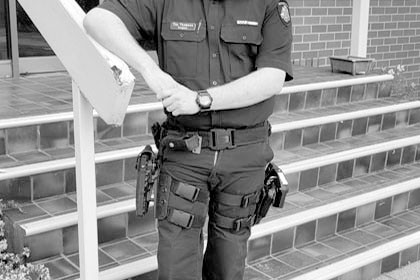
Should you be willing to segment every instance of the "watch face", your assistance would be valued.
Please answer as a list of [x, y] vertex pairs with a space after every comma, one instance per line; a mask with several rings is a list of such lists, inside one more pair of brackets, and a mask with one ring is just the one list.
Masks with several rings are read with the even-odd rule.
[[200, 103], [202, 107], [210, 107], [211, 103], [211, 101], [210, 97], [206, 95], [203, 95], [199, 97]]
[[210, 95], [207, 91], [199, 91], [197, 97], [196, 101], [201, 110], [205, 110], [210, 109], [212, 102], [213, 101], [211, 96]]

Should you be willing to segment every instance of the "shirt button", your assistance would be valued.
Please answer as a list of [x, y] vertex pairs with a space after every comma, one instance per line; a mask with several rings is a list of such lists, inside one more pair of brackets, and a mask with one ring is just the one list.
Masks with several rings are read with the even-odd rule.
[[210, 28], [212, 30], [216, 29], [215, 28], [215, 26], [211, 25]]
[[218, 84], [217, 81], [213, 81], [212, 84], [214, 86], [216, 86]]
[[247, 40], [247, 36], [245, 35], [243, 35], [242, 38], [243, 41], [246, 41]]
[[217, 57], [217, 53], [213, 53], [212, 56], [212, 58], [216, 58]]

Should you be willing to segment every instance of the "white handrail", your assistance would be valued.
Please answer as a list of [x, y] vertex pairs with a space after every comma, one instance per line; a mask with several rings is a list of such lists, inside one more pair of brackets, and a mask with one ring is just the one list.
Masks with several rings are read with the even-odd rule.
[[324, 89], [341, 87], [348, 86], [378, 82], [382, 82], [392, 80], [395, 76], [388, 74], [383, 74], [381, 75], [375, 75], [359, 77], [344, 79], [346, 80], [329, 81], [314, 83], [299, 85], [293, 85], [284, 87], [280, 94], [285, 94], [308, 91]]

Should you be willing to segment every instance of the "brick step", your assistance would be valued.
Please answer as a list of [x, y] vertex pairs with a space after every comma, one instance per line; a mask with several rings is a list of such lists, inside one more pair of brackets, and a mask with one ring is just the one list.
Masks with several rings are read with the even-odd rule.
[[313, 187], [347, 179], [357, 176], [377, 171], [382, 170], [386, 167], [418, 161], [420, 159], [419, 138], [419, 133], [420, 125], [408, 126], [410, 127], [392, 129], [367, 135], [360, 135], [349, 138], [329, 141], [324, 143], [308, 145], [287, 150], [276, 151], [274, 160], [283, 170], [287, 175], [289, 182], [290, 191], [303, 190]]
[[[382, 122], [381, 128], [376, 127], [375, 130], [387, 129], [392, 133], [392, 128], [397, 129], [409, 126], [419, 121], [420, 109], [416, 109], [420, 101], [400, 102], [394, 106], [389, 103], [395, 103], [393, 97], [379, 101], [353, 104], [339, 107], [347, 112], [343, 113], [331, 114], [327, 117], [321, 114], [320, 109], [317, 110], [317, 117], [313, 111], [304, 116], [313, 117], [309, 121], [300, 119], [286, 123], [280, 119], [272, 122], [274, 132], [271, 138], [271, 145], [280, 159], [287, 161], [291, 158], [302, 158], [302, 154], [309, 153], [313, 150], [324, 152], [335, 152], [335, 146], [344, 146], [343, 142], [352, 142], [354, 138], [340, 138], [336, 140], [324, 141], [330, 138], [323, 139], [323, 129], [317, 129], [315, 138], [305, 131], [314, 131], [312, 124], [317, 122], [324, 123], [328, 120], [334, 122], [327, 124], [326, 135], [337, 128], [337, 137], [351, 136], [355, 132], [342, 132], [348, 129], [347, 125], [340, 129], [342, 119], [353, 117], [359, 113], [363, 116], [374, 114], [373, 118]], [[20, 158], [16, 156], [13, 160], [9, 158], [9, 167], [0, 170], [0, 193], [7, 199], [28, 200], [63, 194], [75, 190], [74, 152], [73, 148], [54, 149], [20, 154]], [[134, 179], [135, 174], [130, 166], [134, 166], [134, 158], [141, 149], [141, 146], [152, 142], [151, 136], [143, 135], [139, 136], [97, 141], [96, 146], [98, 169], [98, 186], [126, 181]], [[404, 121], [396, 125], [395, 119], [398, 112], [405, 116]], [[287, 143], [306, 143], [304, 150]], [[385, 123], [382, 119], [394, 120], [392, 125]], [[309, 138], [314, 139], [319, 142], [312, 144], [308, 144]], [[306, 121], [310, 127], [299, 129]], [[377, 113], [382, 111], [387, 112], [377, 118]], [[285, 126], [291, 130], [284, 133]], [[366, 126], [368, 118], [364, 118]], [[357, 138], [364, 137], [361, 133]], [[284, 147], [287, 150], [281, 151]], [[385, 116], [395, 116], [389, 118]]]
[[[297, 191], [303, 191], [312, 187], [327, 185], [336, 181], [350, 180], [354, 177], [382, 170], [387, 167], [397, 166], [420, 160], [419, 137], [420, 125], [392, 129], [367, 136], [362, 135], [345, 140], [334, 140], [322, 144], [323, 150], [318, 144], [313, 150], [308, 147], [285, 151], [276, 151], [274, 161], [278, 163], [288, 176], [291, 194]], [[37, 217], [51, 218], [51, 222], [44, 222], [48, 225], [44, 231], [57, 229], [77, 223], [77, 218], [75, 214], [69, 218], [59, 218], [55, 216], [74, 211], [76, 199], [74, 193], [75, 185], [71, 188], [67, 187], [68, 192], [62, 191], [65, 189], [61, 180], [58, 189], [61, 191], [54, 194], [50, 191], [44, 189], [57, 174], [65, 173], [61, 177], [66, 179], [69, 166], [62, 166], [69, 163], [70, 159], [53, 162], [53, 167], [64, 171], [31, 176], [27, 181], [27, 192], [33, 189], [39, 189], [39, 193], [32, 193], [29, 197], [41, 196], [43, 190], [44, 196], [27, 205], [30, 215], [22, 215], [19, 221]], [[123, 151], [115, 152], [123, 161], [102, 162], [113, 154], [105, 153], [98, 155], [98, 179], [97, 200], [99, 205], [116, 202], [124, 198], [134, 197], [134, 181], [135, 177], [134, 160], [127, 155], [135, 156], [139, 152], [138, 148]], [[26, 193], [22, 185], [25, 181], [12, 179], [3, 181], [16, 188], [10, 188], [10, 194], [21, 195]], [[118, 207], [114, 207], [111, 212], [106, 212], [108, 216], [124, 213], [129, 209], [134, 210], [134, 205], [125, 204]], [[37, 225], [35, 230], [25, 229], [27, 235], [44, 232], [40, 229], [44, 226]], [[29, 172], [32, 166], [25, 166], [26, 170], [16, 169], [15, 172]], [[117, 176], [110, 171], [116, 164], [118, 169]], [[37, 172], [42, 168], [37, 163], [32, 169]], [[9, 173], [2, 173], [0, 178], [4, 178]], [[56, 180], [51, 185], [57, 189]]]
[[[348, 182], [357, 177], [367, 175], [372, 182], [384, 180], [370, 173], [396, 166], [420, 161], [420, 149], [418, 149], [420, 125], [394, 129], [370, 135], [368, 139], [366, 135], [352, 138], [350, 143], [336, 140], [327, 143], [330, 149], [320, 152], [315, 150], [311, 153], [307, 152], [303, 154], [297, 149], [299, 153], [287, 159], [280, 155], [280, 160], [276, 160], [288, 176], [290, 191], [289, 201], [309, 201], [309, 197], [301, 194], [294, 196], [294, 192], [304, 192], [309, 189], [317, 186], [322, 188], [327, 187], [335, 182]], [[63, 228], [71, 227], [77, 224], [77, 216], [75, 212], [75, 193], [62, 193], [57, 196], [37, 200], [22, 207], [24, 212], [12, 217], [10, 222], [18, 229], [15, 234], [35, 237], [53, 231], [59, 231]], [[103, 209], [98, 212], [99, 217], [105, 224], [110, 223], [115, 219], [127, 220], [131, 228], [142, 231], [141, 227], [133, 214], [134, 208], [134, 189], [132, 180], [122, 183], [121, 176], [117, 183], [99, 185], [97, 192], [97, 199]], [[101, 240], [105, 241], [111, 238], [105, 234]], [[359, 180], [353, 180], [352, 184], [357, 185]], [[108, 168], [104, 168], [106, 174], [110, 173]], [[123, 203], [121, 199], [132, 199]], [[22, 237], [16, 239], [23, 243]], [[337, 191], [346, 187], [342, 185]], [[120, 157], [126, 157], [119, 152]], [[323, 196], [322, 191], [317, 196]]]
[[[33, 90], [40, 91], [39, 87], [49, 93], [40, 94], [38, 103], [55, 104], [59, 101], [53, 98], [63, 99], [65, 103], [71, 102], [70, 81], [68, 85], [62, 81], [58, 82], [63, 86], [53, 87], [30, 81], [38, 77], [22, 78], [22, 84], [10, 86], [19, 88], [19, 92], [22, 91], [22, 95], [13, 95], [5, 98], [5, 104], [11, 103], [11, 107], [16, 103], [23, 102], [26, 91], [31, 94], [29, 99], [32, 105], [16, 107], [16, 111], [19, 107], [25, 107], [28, 112], [24, 111], [17, 116], [10, 114], [4, 117], [0, 114], [0, 169], [12, 166], [20, 159], [29, 162], [43, 156], [47, 158], [51, 152], [53, 157], [61, 157], [60, 151], [73, 150], [74, 143], [73, 136], [73, 115], [71, 111], [71, 103], [63, 107], [50, 105], [49, 109], [38, 109], [35, 103], [37, 96], [33, 94]], [[390, 79], [394, 78], [390, 75], [376, 74], [364, 76], [351, 76], [343, 74], [332, 73], [328, 70], [315, 68], [310, 74], [286, 84], [284, 88], [276, 97], [275, 112], [296, 112], [336, 105], [341, 105], [366, 100], [387, 98], [391, 95]], [[123, 124], [120, 128], [107, 125], [97, 116], [94, 120], [95, 137], [99, 147], [102, 142], [108, 142], [124, 141], [128, 138], [135, 138], [150, 134], [150, 128], [153, 123], [164, 119], [161, 102], [157, 102], [140, 78], [134, 93]], [[309, 71], [303, 67], [296, 70], [303, 73]], [[63, 76], [57, 75], [59, 79], [63, 79]], [[44, 85], [48, 89], [43, 89]]]
[[305, 280], [309, 279], [326, 280], [332, 279], [336, 280], [355, 279], [370, 279], [408, 264], [419, 260], [418, 254], [420, 241], [420, 209], [408, 210], [384, 217], [356, 227], [327, 236], [270, 256], [254, 262], [248, 268], [248, 273], [258, 279]]
[[420, 122], [420, 101], [410, 101], [402, 99], [399, 97], [392, 97], [376, 100], [371, 100], [308, 110], [297, 112], [286, 112], [274, 114], [269, 120], [273, 125], [272, 132], [276, 134], [271, 138], [271, 144], [277, 149], [287, 149], [324, 142], [332, 140], [346, 138], [394, 128], [402, 127], [415, 124]]
[[[323, 265], [338, 259], [349, 257], [349, 253], [359, 253], [368, 247], [372, 248], [420, 228], [420, 210], [416, 209], [420, 206], [420, 163], [415, 163], [382, 171], [370, 175], [361, 176], [354, 180], [334, 183], [324, 188], [314, 188], [305, 192], [292, 195], [288, 199], [285, 209], [271, 209], [268, 216], [261, 224], [254, 227], [248, 247], [247, 273], [249, 277], [255, 274], [256, 279], [271, 279], [287, 274], [293, 275], [312, 270], [315, 265]], [[147, 233], [130, 235], [100, 244], [99, 252], [102, 274], [100, 279], [124, 279], [145, 273], [145, 278], [140, 276], [134, 279], [148, 279], [156, 268], [157, 233], [153, 231]], [[77, 278], [77, 249], [73, 252], [64, 252], [47, 259], [39, 260], [54, 271], [59, 279], [60, 272], [72, 270], [74, 274], [71, 279]], [[312, 197], [312, 201], [297, 201], [297, 194]], [[293, 265], [293, 262], [303, 262], [300, 266]], [[371, 180], [372, 175], [382, 180]], [[72, 238], [66, 237], [67, 245]], [[368, 243], [361, 242], [368, 237]], [[336, 275], [347, 273], [348, 270]], [[306, 279], [320, 279], [315, 277]]]
[[[311, 110], [295, 113], [282, 113], [276, 114], [270, 119], [272, 126], [273, 135], [271, 141], [273, 146], [277, 149], [289, 149], [297, 146], [310, 144], [359, 135], [371, 132], [375, 132], [392, 128], [407, 126], [420, 122], [420, 101], [412, 101], [402, 100], [396, 97], [375, 100]], [[62, 148], [40, 149], [35, 151], [18, 153], [11, 155], [3, 156], [0, 161], [0, 172], [8, 168], [51, 160], [74, 157], [74, 148], [71, 146]], [[133, 136], [121, 137], [117, 139], [102, 139], [96, 141], [95, 151], [98, 153], [115, 149], [134, 147], [143, 140], [151, 140], [151, 136], [146, 133]]]

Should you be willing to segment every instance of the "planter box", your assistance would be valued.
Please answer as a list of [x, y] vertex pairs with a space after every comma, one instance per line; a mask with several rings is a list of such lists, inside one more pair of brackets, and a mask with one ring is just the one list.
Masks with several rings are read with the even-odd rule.
[[374, 59], [360, 57], [352, 56], [348, 56], [344, 57], [330, 57], [331, 66], [332, 72], [342, 72], [349, 73], [353, 75], [366, 74], [370, 72], [373, 68], [374, 63]]

